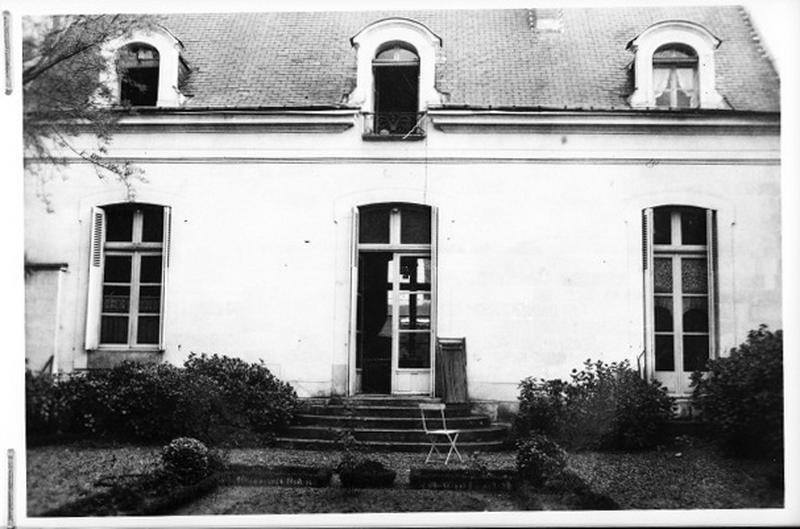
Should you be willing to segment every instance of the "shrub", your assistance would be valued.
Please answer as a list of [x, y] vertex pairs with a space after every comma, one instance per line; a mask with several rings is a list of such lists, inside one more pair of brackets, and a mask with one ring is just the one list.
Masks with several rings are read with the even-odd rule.
[[654, 446], [662, 439], [667, 423], [672, 416], [672, 401], [657, 381], [649, 382], [643, 380], [627, 361], [609, 364], [587, 360], [582, 371], [573, 370], [570, 382], [527, 378], [520, 383], [520, 411], [515, 420], [514, 429], [519, 439], [524, 439], [531, 431], [546, 434], [571, 449], [641, 449]]
[[166, 470], [176, 475], [181, 482], [185, 484], [194, 483], [209, 475], [209, 452], [207, 447], [197, 439], [184, 437], [172, 440], [168, 445], [163, 447], [161, 456], [163, 465]]
[[771, 332], [764, 324], [759, 329], [750, 331], [746, 341], [738, 347], [731, 350], [730, 356], [709, 361], [706, 374], [697, 373], [693, 375], [693, 386], [692, 403], [701, 411], [701, 418], [727, 449], [734, 454], [746, 456], [759, 456], [781, 461], [783, 456], [783, 393], [782, 330]]
[[550, 478], [560, 474], [566, 464], [566, 453], [553, 439], [541, 434], [533, 434], [519, 443], [516, 459], [516, 466], [520, 478], [537, 487], [542, 486]]
[[290, 384], [281, 381], [276, 377], [263, 365], [263, 361], [258, 363], [247, 363], [240, 359], [216, 355], [208, 356], [191, 354], [184, 365], [187, 372], [205, 376], [215, 381], [220, 387], [230, 419], [259, 433], [273, 433], [287, 426], [292, 420], [297, 404], [297, 396]]

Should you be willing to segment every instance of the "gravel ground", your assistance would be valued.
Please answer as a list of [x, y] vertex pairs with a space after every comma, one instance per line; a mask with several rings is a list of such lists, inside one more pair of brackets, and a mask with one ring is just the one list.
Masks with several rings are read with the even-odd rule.
[[[687, 444], [667, 450], [636, 453], [583, 453], [569, 455], [569, 467], [581, 476], [595, 491], [613, 498], [623, 509], [670, 509], [779, 507], [783, 505], [783, 493], [768, 481], [764, 467], [756, 462], [724, 458], [708, 445]], [[267, 487], [226, 487], [184, 508], [186, 513], [229, 512], [279, 512], [275, 505], [281, 505], [280, 512], [378, 512], [420, 510], [489, 510], [493, 511], [514, 510], [514, 504], [509, 495], [496, 493], [408, 490], [410, 467], [424, 465], [425, 453], [378, 453], [371, 455], [398, 472], [395, 488], [390, 491], [370, 490], [350, 492], [336, 486], [323, 489]], [[67, 445], [31, 448], [27, 454], [28, 514], [34, 516], [48, 509], [96, 492], [93, 483], [102, 476], [147, 472], [159, 466], [160, 447], [119, 446], [102, 448]], [[227, 459], [232, 463], [272, 465], [285, 464], [312, 464], [335, 467], [340, 453], [332, 452], [268, 448], [264, 449], [232, 449], [227, 451]], [[490, 469], [514, 468], [515, 452], [492, 452], [478, 455], [478, 460]], [[566, 508], [542, 495], [537, 508], [548, 509]], [[450, 463], [449, 468], [470, 466], [469, 459], [466, 464]]]
[[569, 466], [589, 484], [593, 490], [614, 499], [623, 509], [719, 509], [783, 507], [783, 492], [770, 482], [768, 469], [763, 463], [724, 457], [709, 444], [691, 443], [676, 446], [666, 450], [637, 453], [582, 453], [569, 455]]

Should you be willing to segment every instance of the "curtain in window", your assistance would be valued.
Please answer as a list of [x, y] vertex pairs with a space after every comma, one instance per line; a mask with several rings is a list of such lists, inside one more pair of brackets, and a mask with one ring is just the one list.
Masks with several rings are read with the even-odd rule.
[[667, 68], [653, 68], [653, 87], [654, 97], [657, 98], [661, 96], [666, 89], [668, 84], [671, 72], [671, 69]]
[[691, 98], [692, 103], [695, 103], [696, 91], [696, 71], [691, 68], [676, 68], [678, 88]]

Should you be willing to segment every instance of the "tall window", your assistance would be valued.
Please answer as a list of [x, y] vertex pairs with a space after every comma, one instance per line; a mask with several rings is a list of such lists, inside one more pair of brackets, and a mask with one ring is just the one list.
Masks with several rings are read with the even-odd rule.
[[699, 106], [698, 91], [698, 59], [695, 50], [687, 46], [679, 44], [668, 44], [657, 49], [653, 56], [653, 87], [656, 106], [660, 108], [695, 108]]
[[154, 47], [140, 43], [133, 43], [119, 49], [118, 68], [118, 73], [120, 81], [120, 101], [121, 105], [140, 106], [156, 106], [158, 98], [159, 70], [159, 53]]
[[416, 51], [407, 43], [391, 43], [379, 50], [373, 62], [375, 110], [373, 133], [383, 136], [404, 135], [415, 132], [417, 126], [419, 105], [419, 76], [420, 62]]
[[[157, 348], [161, 342], [166, 245], [168, 240], [169, 209], [161, 206], [142, 204], [121, 204], [94, 209], [93, 217], [92, 252], [90, 267], [90, 308], [87, 320], [87, 348]], [[92, 304], [96, 304], [93, 315]]]
[[714, 219], [713, 212], [694, 207], [666, 206], [646, 211], [645, 230], [651, 225], [648, 238], [651, 242], [645, 266], [652, 266], [647, 277], [651, 299], [651, 329], [652, 360], [656, 378], [661, 379], [674, 393], [688, 392], [691, 372], [704, 369], [707, 361], [714, 353], [714, 264], [713, 259]]

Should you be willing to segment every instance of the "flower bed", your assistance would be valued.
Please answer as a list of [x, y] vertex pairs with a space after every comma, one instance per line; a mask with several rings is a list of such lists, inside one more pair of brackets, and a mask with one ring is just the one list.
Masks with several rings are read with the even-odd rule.
[[500, 490], [509, 491], [514, 489], [517, 476], [516, 472], [511, 470], [483, 470], [479, 471], [468, 469], [450, 469], [415, 467], [410, 470], [409, 482], [411, 488], [443, 489], [454, 490], [489, 490], [496, 491]]
[[229, 466], [227, 470], [220, 475], [220, 481], [226, 485], [251, 486], [262, 486], [266, 485], [277, 486], [297, 486], [324, 487], [329, 485], [333, 474], [332, 469], [325, 467], [289, 465], [268, 466], [260, 465], [251, 466], [238, 464]]

